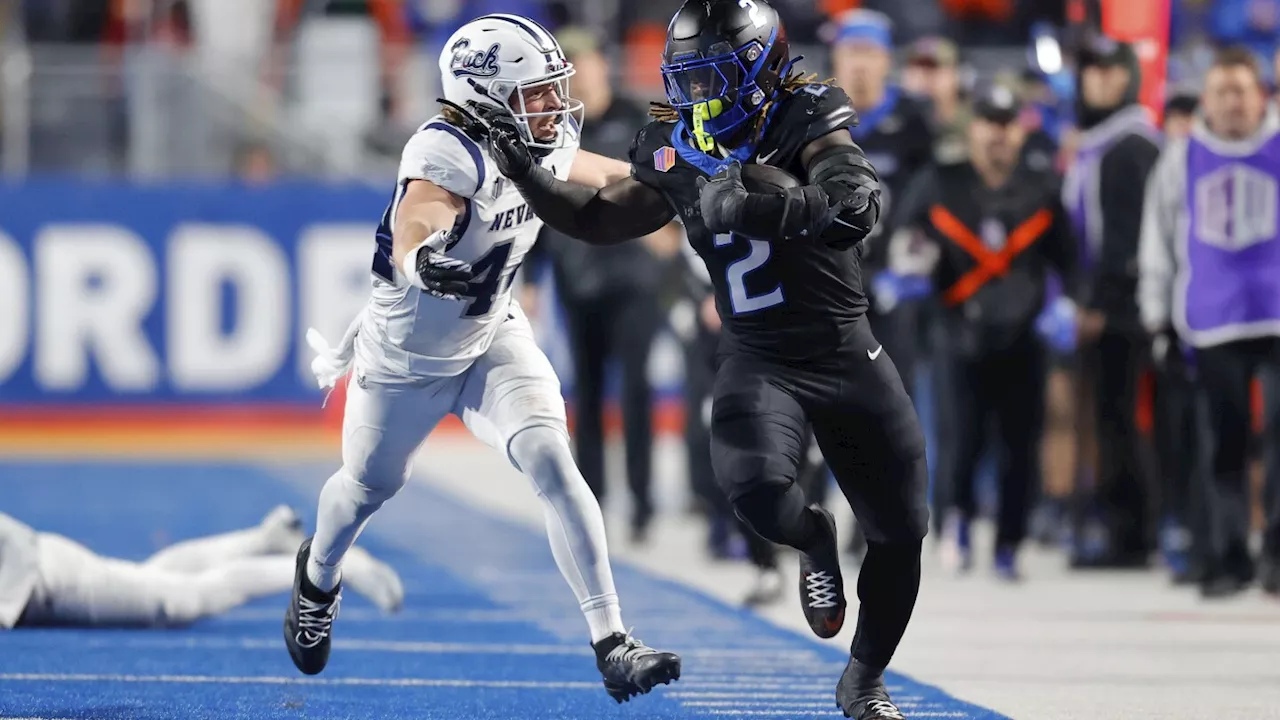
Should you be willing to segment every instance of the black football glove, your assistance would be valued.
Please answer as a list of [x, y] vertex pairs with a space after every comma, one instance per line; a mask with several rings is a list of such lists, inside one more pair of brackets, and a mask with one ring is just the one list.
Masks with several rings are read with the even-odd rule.
[[517, 182], [528, 176], [535, 164], [534, 158], [526, 144], [518, 122], [507, 108], [489, 104], [469, 103], [467, 108], [443, 99], [437, 101], [454, 109], [463, 119], [462, 131], [477, 142], [486, 143], [499, 170], [504, 176]]
[[448, 256], [436, 248], [444, 249], [451, 246], [454, 236], [450, 230], [442, 230], [414, 249], [406, 256], [403, 271], [411, 283], [433, 297], [449, 300], [459, 300], [467, 294], [473, 273], [471, 266], [467, 263]]
[[464, 262], [436, 252], [424, 251], [417, 254], [416, 266], [422, 289], [429, 294], [440, 299], [458, 300], [466, 295], [472, 274], [470, 266]]
[[526, 143], [517, 121], [507, 108], [489, 105], [476, 105], [476, 112], [489, 128], [488, 140], [490, 152], [500, 172], [509, 179], [517, 182], [528, 176], [535, 164], [535, 160]]
[[744, 210], [752, 195], [746, 189], [741, 176], [741, 165], [735, 161], [710, 180], [700, 176], [697, 181], [702, 219], [708, 230], [717, 234], [733, 231], [740, 227]]

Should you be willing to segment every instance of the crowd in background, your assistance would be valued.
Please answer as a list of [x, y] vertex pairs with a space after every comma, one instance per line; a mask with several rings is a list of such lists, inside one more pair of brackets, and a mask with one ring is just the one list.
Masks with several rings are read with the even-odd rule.
[[[1234, 594], [1260, 575], [1265, 590], [1280, 594], [1280, 540], [1266, 542], [1260, 569], [1247, 550], [1251, 528], [1279, 525], [1280, 483], [1267, 483], [1266, 503], [1250, 506], [1250, 488], [1262, 487], [1259, 458], [1275, 431], [1277, 340], [1258, 341], [1243, 349], [1186, 335], [1139, 294], [1154, 283], [1146, 253], [1156, 238], [1146, 180], [1164, 153], [1207, 117], [1200, 132], [1251, 135], [1274, 116], [1255, 118], [1237, 71], [1270, 86], [1280, 71], [1280, 0], [1174, 0], [1168, 101], [1153, 113], [1137, 104], [1141, 74], [1135, 49], [1097, 34], [1094, 3], [1033, 0], [773, 0], [812, 70], [833, 76], [863, 116], [858, 138], [885, 184], [886, 215], [863, 253], [874, 328], [898, 366], [929, 430], [936, 535], [957, 570], [974, 565], [969, 521], [984, 513], [997, 518], [996, 572], [1017, 579], [1017, 551], [1026, 539], [1066, 547], [1073, 568], [1144, 568], [1159, 556], [1178, 582], [1195, 582], [1208, 597]], [[0, 0], [0, 37], [31, 45], [108, 47], [127, 75], [130, 48], [202, 58], [198, 70], [233, 108], [236, 121], [207, 130], [221, 144], [189, 140], [201, 125], [185, 124], [183, 145], [202, 155], [181, 166], [165, 151], [166, 173], [189, 168], [261, 182], [288, 172], [332, 172], [335, 162], [293, 142], [308, 102], [321, 109], [331, 130], [361, 138], [337, 166], [345, 173], [382, 178], [411, 129], [433, 112], [435, 58], [445, 37], [476, 15], [501, 11], [534, 17], [555, 31], [578, 72], [572, 90], [587, 103], [583, 147], [621, 158], [662, 86], [657, 69], [665, 23], [680, 1], [390, 0]], [[708, 521], [707, 551], [718, 558], [748, 558], [761, 572], [750, 603], [781, 597], [775, 550], [738, 524], [711, 477], [707, 424], [718, 322], [708, 280], [679, 237], [657, 236], [619, 247], [590, 247], [547, 232], [525, 271], [529, 280], [550, 279], [564, 316], [574, 369], [575, 434], [582, 472], [597, 493], [604, 493], [604, 399], [610, 368], [619, 367], [633, 541], [644, 541], [652, 520], [652, 395], [645, 367], [655, 338], [667, 327], [685, 350], [685, 429], [692, 491]], [[35, 103], [25, 171], [127, 172], [159, 167], [138, 158], [134, 86], [115, 86], [89, 139], [69, 131], [59, 107]], [[329, 60], [323, 80], [337, 99], [315, 94], [305, 68], [344, 43], [368, 56], [366, 76], [344, 74], [352, 63]], [[830, 483], [816, 449], [801, 476], [810, 494], [821, 498]], [[968, 293], [956, 291], [967, 262], [1005, 263]], [[1041, 209], [1058, 214], [1015, 252], [1006, 252]], [[957, 217], [956, 187], [974, 187], [975, 223]], [[314, 28], [331, 19], [359, 20], [360, 33], [343, 24], [317, 35]], [[208, 124], [208, 99], [192, 111]], [[210, 170], [210, 153], [226, 159]], [[860, 551], [855, 527], [849, 552]]]

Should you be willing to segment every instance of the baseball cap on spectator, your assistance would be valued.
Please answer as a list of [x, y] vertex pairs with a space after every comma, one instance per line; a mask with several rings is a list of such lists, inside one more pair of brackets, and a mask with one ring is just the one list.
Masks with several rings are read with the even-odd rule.
[[974, 97], [973, 112], [976, 117], [998, 124], [1008, 124], [1014, 122], [1019, 116], [1022, 110], [1022, 104], [1015, 91], [1004, 83], [993, 82], [983, 85]]
[[957, 67], [959, 59], [959, 54], [956, 45], [948, 39], [939, 37], [926, 37], [918, 40], [911, 45], [907, 53], [906, 64], [936, 68], [945, 67]]
[[888, 51], [892, 49], [892, 24], [888, 17], [880, 12], [863, 9], [856, 9], [843, 14], [838, 18], [832, 43], [837, 45], [860, 42], [876, 46]]
[[1137, 57], [1132, 45], [1101, 34], [1096, 34], [1086, 40], [1079, 52], [1079, 66], [1083, 68], [1089, 66], [1112, 67], [1116, 66], [1133, 67], [1137, 65]]

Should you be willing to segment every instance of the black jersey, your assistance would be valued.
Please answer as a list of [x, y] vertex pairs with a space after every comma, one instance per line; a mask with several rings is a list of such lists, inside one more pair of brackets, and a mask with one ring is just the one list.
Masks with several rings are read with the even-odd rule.
[[[837, 348], [848, 338], [853, 321], [867, 311], [857, 246], [839, 251], [818, 240], [789, 240], [743, 237], [735, 234], [713, 235], [702, 222], [697, 179], [716, 174], [731, 161], [697, 151], [682, 123], [655, 121], [644, 127], [637, 136], [630, 154], [635, 179], [660, 191], [682, 221], [692, 247], [704, 261], [713, 282], [717, 306], [724, 323], [723, 348], [792, 360], [816, 358]], [[831, 132], [855, 126], [858, 118], [841, 89], [825, 85], [804, 85], [779, 98], [767, 115], [765, 133], [756, 147], [737, 151], [737, 159], [773, 165], [805, 181], [807, 172], [800, 162], [801, 149], [810, 142]]]
[[1048, 270], [1057, 271], [1069, 293], [1074, 294], [1076, 279], [1075, 243], [1060, 198], [1057, 178], [1052, 170], [1035, 170], [1020, 164], [1006, 183], [997, 189], [986, 185], [970, 162], [938, 167], [919, 176], [908, 191], [900, 209], [905, 225], [921, 229], [942, 250], [932, 276], [947, 316], [951, 346], [970, 355], [1004, 349], [1029, 332], [1044, 303]]

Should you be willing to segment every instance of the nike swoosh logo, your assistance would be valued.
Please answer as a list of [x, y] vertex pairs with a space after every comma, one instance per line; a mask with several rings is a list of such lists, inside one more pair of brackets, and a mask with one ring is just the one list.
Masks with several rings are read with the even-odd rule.
[[875, 351], [867, 350], [867, 354], [870, 360], [874, 361], [882, 353], [883, 347], [881, 344]]
[[759, 155], [756, 160], [757, 164], [766, 164], [778, 151], [777, 147], [774, 150], [766, 154]]

